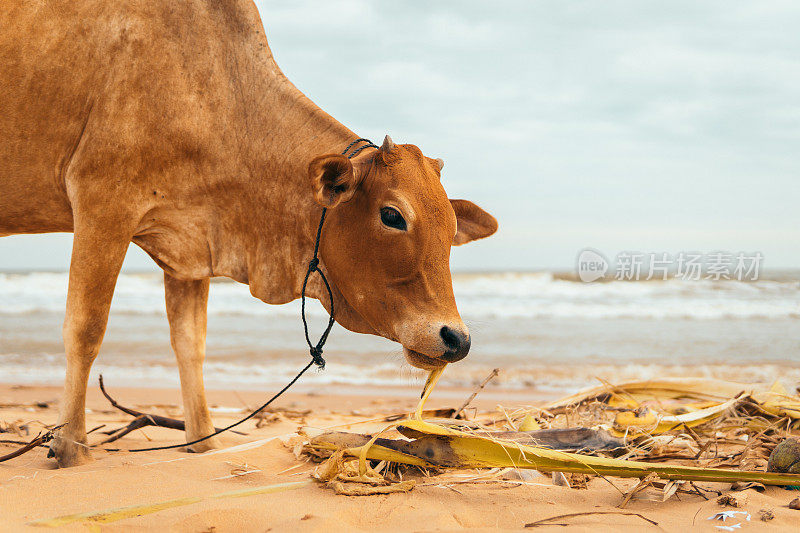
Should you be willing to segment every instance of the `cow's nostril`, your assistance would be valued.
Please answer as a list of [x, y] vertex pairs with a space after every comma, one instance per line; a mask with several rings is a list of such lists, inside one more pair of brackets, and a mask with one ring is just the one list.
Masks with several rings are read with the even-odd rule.
[[442, 339], [445, 345], [449, 350], [454, 351], [458, 349], [460, 345], [460, 337], [455, 331], [448, 327], [445, 326], [441, 328], [440, 333]]
[[455, 362], [464, 358], [469, 352], [471, 341], [468, 335], [444, 325], [440, 331], [440, 335], [447, 349], [442, 358], [449, 362]]

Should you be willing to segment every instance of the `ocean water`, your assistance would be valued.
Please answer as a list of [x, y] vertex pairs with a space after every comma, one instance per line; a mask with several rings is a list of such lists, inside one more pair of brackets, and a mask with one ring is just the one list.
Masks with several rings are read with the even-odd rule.
[[[592, 383], [598, 378], [616, 381], [676, 375], [706, 376], [745, 381], [783, 380], [791, 385], [800, 381], [800, 273], [789, 272], [753, 282], [669, 280], [665, 281], [584, 283], [558, 273], [514, 273], [455, 274], [454, 287], [460, 311], [473, 336], [473, 347], [468, 359], [449, 367], [442, 382], [456, 386], [471, 386], [495, 367], [503, 369], [496, 386], [568, 393]], [[298, 301], [277, 307], [253, 299], [246, 286], [224, 280], [212, 282], [205, 375], [208, 387], [261, 389], [285, 382], [307, 361]], [[66, 299], [67, 273], [0, 273], [0, 381], [19, 383], [60, 383], [65, 372], [61, 330]], [[118, 282], [106, 337], [93, 373], [103, 373], [109, 381], [119, 385], [174, 386], [178, 383], [176, 364], [170, 348], [161, 276], [154, 274], [123, 274]], [[341, 387], [380, 387], [419, 384], [422, 374], [405, 363], [400, 346], [381, 338], [351, 333], [336, 325], [326, 347], [327, 370], [311, 375], [300, 388]], [[324, 327], [326, 314], [315, 301], [309, 313], [313, 331]]]

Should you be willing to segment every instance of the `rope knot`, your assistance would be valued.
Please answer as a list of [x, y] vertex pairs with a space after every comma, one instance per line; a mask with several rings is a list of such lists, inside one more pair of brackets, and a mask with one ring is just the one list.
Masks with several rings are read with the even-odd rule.
[[322, 348], [318, 346], [310, 347], [310, 354], [312, 358], [312, 362], [316, 365], [321, 369], [325, 368], [326, 361], [322, 356], [322, 352], [323, 352]]
[[319, 261], [318, 257], [314, 257], [309, 263], [309, 272], [312, 272], [318, 270]]

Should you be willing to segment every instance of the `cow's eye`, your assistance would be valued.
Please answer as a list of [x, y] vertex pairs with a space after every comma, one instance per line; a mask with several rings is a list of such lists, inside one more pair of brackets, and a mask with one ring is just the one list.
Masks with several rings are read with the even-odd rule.
[[406, 230], [407, 228], [406, 222], [399, 211], [391, 207], [385, 207], [380, 210], [382, 224], [389, 227], [401, 230]]

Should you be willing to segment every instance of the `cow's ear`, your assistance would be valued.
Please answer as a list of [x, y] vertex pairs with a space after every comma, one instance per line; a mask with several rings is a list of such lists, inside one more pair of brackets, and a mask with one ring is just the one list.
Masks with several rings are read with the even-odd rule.
[[467, 243], [474, 240], [489, 237], [497, 231], [498, 227], [498, 222], [494, 217], [470, 201], [457, 199], [455, 200], [451, 199], [450, 202], [455, 212], [457, 219], [457, 231], [453, 241], [453, 245], [459, 245]]
[[356, 180], [351, 162], [347, 157], [339, 154], [330, 154], [317, 157], [309, 163], [309, 175], [315, 200], [324, 207], [332, 208], [351, 199], [357, 188]]

